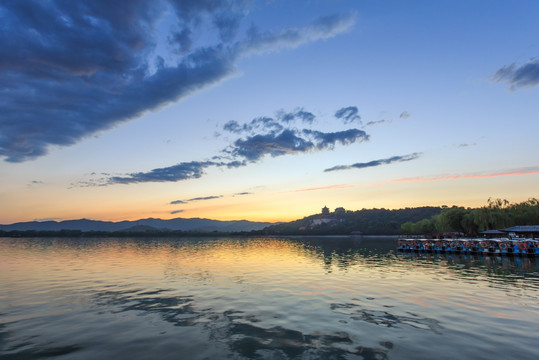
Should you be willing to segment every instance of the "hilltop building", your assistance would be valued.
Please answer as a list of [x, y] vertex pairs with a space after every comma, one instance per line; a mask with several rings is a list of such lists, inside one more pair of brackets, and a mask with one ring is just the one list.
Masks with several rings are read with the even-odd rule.
[[345, 214], [346, 210], [342, 207], [335, 208], [335, 212], [331, 213], [328, 207], [324, 206], [322, 209], [321, 214], [317, 215], [315, 218], [310, 221], [308, 228], [312, 228], [324, 224], [335, 225], [339, 222], [342, 222], [344, 219], [340, 217]]

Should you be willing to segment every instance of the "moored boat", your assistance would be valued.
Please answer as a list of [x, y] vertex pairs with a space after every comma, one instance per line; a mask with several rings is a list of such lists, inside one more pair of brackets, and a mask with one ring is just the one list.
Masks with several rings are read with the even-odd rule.
[[494, 255], [515, 256], [539, 256], [539, 240], [524, 238], [518, 238], [514, 239], [508, 238], [469, 238], [447, 239], [408, 238], [407, 238], [398, 239], [398, 250], [402, 252], [420, 252], [443, 253], [468, 254]]

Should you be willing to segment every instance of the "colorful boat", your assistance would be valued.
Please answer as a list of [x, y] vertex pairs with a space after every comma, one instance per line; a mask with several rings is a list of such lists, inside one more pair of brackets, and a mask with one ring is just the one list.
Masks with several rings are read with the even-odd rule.
[[467, 254], [494, 255], [517, 256], [539, 256], [539, 240], [524, 238], [510, 239], [512, 238], [493, 238], [489, 239], [481, 238], [436, 239], [418, 238], [404, 238], [398, 240], [398, 250], [402, 252], [419, 252], [442, 253]]

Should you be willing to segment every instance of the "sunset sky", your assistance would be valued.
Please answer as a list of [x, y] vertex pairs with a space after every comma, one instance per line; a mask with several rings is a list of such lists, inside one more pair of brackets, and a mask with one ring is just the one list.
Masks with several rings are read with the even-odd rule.
[[519, 202], [539, 195], [539, 2], [534, 0], [510, 1], [399, 1], [317, 0], [305, 1], [275, 0], [43, 1], [0, 1], [0, 224], [37, 220], [93, 219], [114, 221], [147, 218], [201, 217], [221, 220], [288, 221], [319, 212], [324, 205], [355, 210], [366, 208], [398, 208], [431, 205], [483, 206], [489, 197]]

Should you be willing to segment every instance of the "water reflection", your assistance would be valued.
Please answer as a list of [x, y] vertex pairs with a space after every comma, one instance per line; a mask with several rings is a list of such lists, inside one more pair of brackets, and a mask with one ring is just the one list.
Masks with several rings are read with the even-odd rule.
[[134, 358], [173, 358], [208, 359], [225, 357], [243, 359], [384, 359], [445, 358], [491, 358], [506, 354], [523, 359], [534, 358], [536, 339], [532, 331], [539, 320], [539, 266], [536, 259], [489, 257], [462, 255], [396, 254], [396, 239], [388, 238], [312, 238], [65, 239], [0, 239], [0, 358]]
[[331, 305], [331, 310], [337, 313], [352, 315], [349, 318], [353, 320], [363, 321], [380, 326], [389, 327], [398, 327], [409, 326], [420, 329], [429, 330], [437, 334], [441, 334], [441, 329], [443, 328], [437, 320], [433, 319], [425, 318], [413, 313], [408, 313], [409, 316], [404, 316], [392, 314], [388, 311], [383, 311], [371, 309], [364, 309], [360, 304], [352, 303], [344, 303], [342, 304], [336, 303]]
[[[230, 310], [219, 313], [206, 309], [197, 310], [193, 305], [193, 296], [180, 297], [166, 296], [167, 291], [144, 292], [136, 291], [124, 291], [114, 292], [110, 291], [96, 294], [95, 301], [100, 307], [106, 305], [112, 313], [135, 311], [159, 314], [163, 320], [171, 323], [175, 326], [186, 327], [200, 326], [210, 333], [209, 337], [215, 342], [227, 344], [231, 352], [249, 359], [268, 358], [307, 358], [318, 359], [322, 358], [347, 359], [350, 354], [360, 355], [365, 359], [385, 359], [388, 351], [394, 346], [391, 342], [382, 342], [379, 349], [362, 346], [356, 346], [346, 331], [338, 331], [327, 334], [319, 332], [306, 333], [280, 326], [263, 327], [263, 321], [257, 315], [238, 310]], [[428, 319], [422, 320], [416, 317], [398, 317], [387, 313], [378, 315], [374, 311], [354, 309], [355, 304], [331, 304], [331, 308], [334, 312], [352, 314], [351, 319], [375, 323], [378, 325], [395, 326], [399, 324], [408, 324], [414, 327], [425, 325], [434, 331], [436, 326], [431, 324]], [[347, 312], [342, 309], [352, 310]]]

